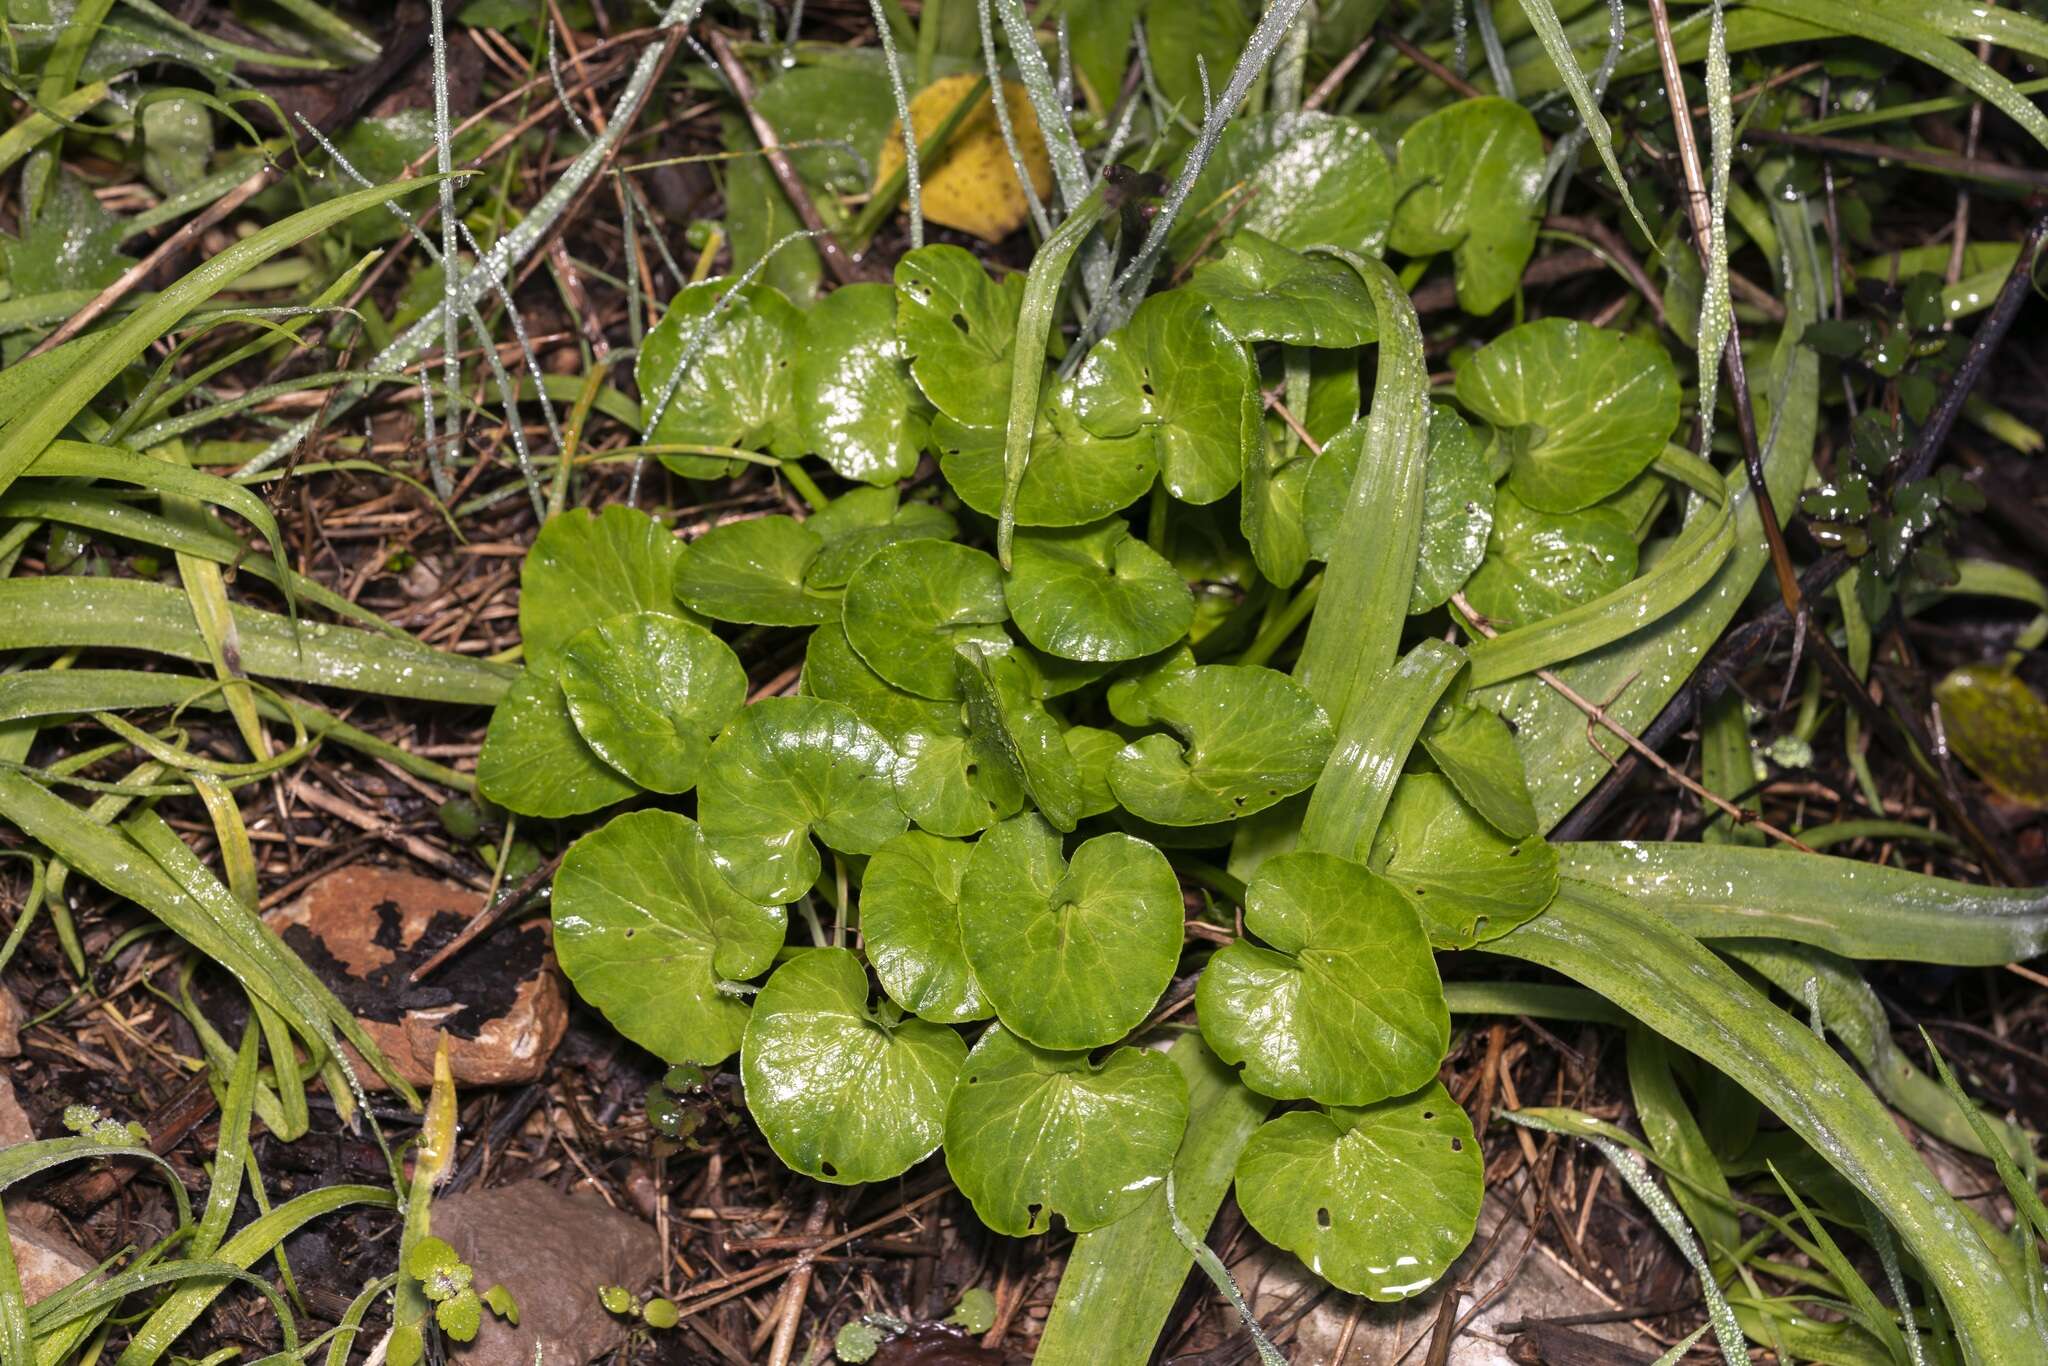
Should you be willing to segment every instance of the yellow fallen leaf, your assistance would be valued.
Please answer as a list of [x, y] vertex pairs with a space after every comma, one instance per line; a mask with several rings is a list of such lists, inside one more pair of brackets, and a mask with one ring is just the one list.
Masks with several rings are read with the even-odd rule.
[[[1024, 224], [1029, 206], [997, 121], [992, 97], [984, 93], [979, 104], [958, 127], [936, 164], [922, 166], [921, 197], [924, 218], [994, 243]], [[1042, 201], [1051, 188], [1051, 170], [1044, 142], [1023, 86], [1005, 82], [1004, 97], [1022, 160]], [[921, 144], [972, 90], [978, 78], [961, 74], [935, 81], [911, 100], [910, 114], [917, 141]], [[887, 181], [905, 163], [901, 123], [893, 123], [877, 158], [875, 189]]]

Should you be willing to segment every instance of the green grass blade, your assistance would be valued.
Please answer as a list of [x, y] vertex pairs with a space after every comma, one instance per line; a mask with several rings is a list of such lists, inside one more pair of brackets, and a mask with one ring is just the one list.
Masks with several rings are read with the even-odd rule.
[[1637, 208], [1613, 150], [1612, 133], [1573, 50], [1551, 0], [1520, 0], [1522, 9], [1573, 102], [1588, 137], [1629, 212], [1646, 239], [1654, 241], [1656, 237]]
[[24, 1289], [13, 1253], [4, 1208], [0, 1206], [0, 1360], [30, 1362], [35, 1359]]
[[106, 81], [99, 80], [78, 88], [48, 107], [48, 111], [33, 110], [0, 134], [0, 174], [4, 172], [36, 147], [65, 123], [72, 122], [107, 98], [110, 88]]
[[1910, 1361], [1905, 1339], [1894, 1316], [1886, 1310], [1818, 1218], [1813, 1214], [1794, 1188], [1772, 1164], [1771, 1175], [1808, 1231], [1813, 1253], [1836, 1282], [1850, 1303], [1854, 1317], [1865, 1330], [1883, 1344], [1894, 1362]]
[[2035, 1239], [2048, 1239], [2048, 1207], [2044, 1205], [2034, 1182], [2009, 1153], [1999, 1146], [1989, 1123], [1962, 1089], [1943, 1055], [1922, 1029], [1922, 1036], [1936, 1067], [1941, 1083], [1969, 1119], [1987, 1148], [2001, 1181], [2025, 1225], [2030, 1228]]
[[0, 1151], [0, 1191], [64, 1163], [97, 1158], [133, 1158], [150, 1162], [163, 1169], [176, 1206], [178, 1222], [181, 1227], [192, 1222], [189, 1199], [174, 1169], [145, 1145], [105, 1142], [87, 1135], [19, 1143]]
[[253, 1018], [246, 1025], [222, 1106], [209, 1191], [193, 1241], [193, 1256], [210, 1257], [222, 1244], [238, 1200], [247, 1153], [249, 1122], [257, 1077], [260, 1032]]
[[1400, 772], [1433, 708], [1465, 662], [1464, 651], [1433, 638], [1417, 644], [1376, 688], [1372, 706], [1354, 706], [1338, 735], [1336, 745], [1310, 795], [1302, 826], [1301, 847], [1364, 863]]
[[1813, 945], [1852, 959], [1893, 959], [1964, 966], [1995, 966], [2048, 953], [2048, 889], [1986, 888], [1827, 855], [1797, 856], [1765, 848], [1657, 842], [1559, 844], [1561, 876], [1567, 881], [1620, 893], [1656, 907], [1658, 914], [1680, 931], [1698, 938], [1775, 938]]

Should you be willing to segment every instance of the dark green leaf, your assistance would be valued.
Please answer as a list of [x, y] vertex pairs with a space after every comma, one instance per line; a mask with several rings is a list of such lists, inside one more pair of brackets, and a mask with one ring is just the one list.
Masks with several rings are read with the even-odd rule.
[[1204, 665], [1174, 675], [1146, 694], [1148, 721], [1170, 726], [1181, 739], [1155, 734], [1139, 738], [1123, 748], [1110, 765], [1110, 783], [1120, 803], [1141, 819], [1167, 825], [1198, 825], [1248, 816], [1312, 785], [1329, 757], [1333, 739], [1326, 716], [1300, 684], [1275, 670], [1249, 666]]
[[938, 411], [960, 424], [1000, 428], [1007, 413], [1017, 317], [1021, 307], [1024, 279], [1021, 273], [1010, 274], [998, 285], [970, 252], [953, 245], [931, 245], [906, 253], [895, 266], [896, 328], [918, 386]]
[[746, 673], [731, 649], [708, 630], [665, 613], [639, 612], [615, 616], [575, 636], [561, 653], [558, 668], [559, 683], [577, 731], [601, 760], [650, 790], [677, 794], [694, 787], [712, 740], [744, 705], [747, 687]]
[[1572, 513], [1550, 514], [1532, 509], [1504, 488], [1498, 491], [1486, 558], [1467, 584], [1467, 596], [1474, 609], [1503, 629], [1531, 625], [1627, 584], [1636, 571], [1637, 549], [1630, 520], [1612, 508], [1595, 507]]
[[1412, 615], [1439, 607], [1464, 585], [1484, 558], [1493, 519], [1495, 491], [1485, 452], [1474, 431], [1446, 404], [1432, 404], [1428, 462], [1425, 476], [1420, 547], [1409, 611]]
[[[1015, 510], [1018, 526], [1071, 526], [1093, 521], [1132, 504], [1152, 486], [1158, 471], [1155, 444], [1145, 436], [1101, 437], [1087, 430], [1074, 410], [1075, 390], [1072, 384], [1048, 385], [1043, 395]], [[942, 415], [933, 424], [932, 435], [944, 476], [964, 503], [987, 517], [999, 516], [1004, 485], [1005, 435], [1003, 427], [968, 427]]]
[[1059, 724], [1033, 692], [1029, 670], [1012, 647], [993, 648], [970, 641], [958, 646], [958, 665], [970, 730], [982, 755], [1009, 769], [1014, 783], [1022, 786], [1048, 822], [1063, 831], [1071, 831], [1080, 818], [1083, 796], [1080, 770], [1065, 744]]
[[1558, 889], [1557, 850], [1538, 836], [1513, 842], [1491, 827], [1460, 799], [1452, 785], [1438, 774], [1412, 774], [1398, 782], [1371, 851], [1371, 865], [1414, 905], [1433, 943], [1440, 948], [1467, 948], [1505, 933], [1542, 912]]
[[921, 831], [908, 831], [887, 841], [871, 858], [861, 881], [860, 919], [865, 949], [886, 994], [905, 1010], [931, 1021], [952, 1024], [985, 1018], [994, 1012], [979, 989], [963, 947], [959, 902], [972, 846], [959, 840], [939, 838]]
[[1244, 341], [1270, 340], [1308, 347], [1349, 348], [1375, 341], [1378, 333], [1377, 309], [1355, 273], [1328, 255], [1303, 255], [1253, 232], [1239, 232], [1226, 241], [1223, 258], [1196, 267], [1188, 289], [1208, 303], [1231, 332]]
[[1496, 713], [1475, 705], [1458, 706], [1441, 728], [1422, 736], [1424, 746], [1463, 799], [1502, 834], [1519, 841], [1540, 832], [1529, 790], [1523, 759], [1506, 724]]
[[926, 435], [925, 409], [910, 380], [903, 347], [896, 332], [896, 292], [884, 283], [858, 283], [837, 289], [818, 303], [803, 321], [793, 383], [796, 408], [806, 445], [826, 460], [842, 477], [886, 485], [913, 473]]
[[528, 663], [540, 671], [553, 671], [555, 653], [594, 622], [631, 610], [677, 611], [671, 584], [683, 547], [669, 531], [651, 517], [632, 508], [614, 505], [597, 514], [578, 508], [550, 518], [535, 539], [522, 568], [518, 618]]
[[1188, 211], [1176, 222], [1168, 247], [1177, 258], [1194, 249], [1227, 213], [1237, 229], [1252, 231], [1295, 251], [1328, 244], [1364, 256], [1382, 255], [1394, 206], [1393, 173], [1379, 141], [1357, 119], [1310, 111], [1269, 113], [1233, 121], [1190, 193]]
[[1396, 207], [1390, 239], [1392, 247], [1411, 256], [1448, 251], [1453, 254], [1458, 302], [1467, 313], [1491, 314], [1514, 294], [1535, 244], [1546, 151], [1534, 117], [1518, 103], [1489, 96], [1458, 102], [1421, 119], [1408, 129], [1399, 146]]
[[955, 647], [969, 642], [998, 646], [1010, 643], [1002, 625], [1010, 615], [1000, 568], [991, 555], [951, 542], [916, 540], [890, 546], [871, 557], [854, 576], [847, 589], [843, 619], [846, 637], [866, 664], [891, 684], [925, 697], [954, 701], [961, 697]]
[[806, 584], [806, 572], [825, 541], [807, 525], [786, 515], [776, 514], [718, 525], [686, 546], [676, 562], [673, 584], [675, 596], [697, 612], [717, 620], [754, 625], [810, 626], [831, 620], [839, 611], [838, 595], [814, 590]]
[[[713, 310], [733, 285], [728, 279], [712, 279], [689, 285], [673, 299], [662, 321], [646, 335], [636, 366], [636, 379], [649, 413], [677, 371], [679, 362], [690, 356], [666, 409], [643, 435], [649, 443], [717, 445], [793, 456], [801, 453], [792, 401], [791, 365], [803, 317], [777, 290], [765, 285], [746, 285], [721, 314]], [[723, 457], [673, 454], [660, 457], [671, 470], [686, 477], [717, 478], [736, 472], [738, 463]]]
[[635, 795], [639, 789], [597, 755], [577, 730], [560, 686], [553, 677], [528, 669], [494, 710], [477, 763], [478, 788], [492, 801], [520, 815], [560, 819], [595, 811]]
[[1013, 572], [1007, 577], [1005, 594], [1020, 631], [1033, 645], [1057, 657], [1082, 661], [1110, 662], [1135, 659], [1166, 648], [1185, 635], [1193, 618], [1193, 599], [1186, 583], [1154, 549], [1134, 536], [1123, 520], [1112, 518], [1092, 525], [1060, 530], [1031, 529], [1020, 532], [1014, 546]]

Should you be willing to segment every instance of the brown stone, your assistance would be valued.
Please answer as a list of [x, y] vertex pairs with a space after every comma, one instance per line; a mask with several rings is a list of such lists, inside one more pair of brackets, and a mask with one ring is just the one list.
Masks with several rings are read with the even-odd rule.
[[16, 1144], [31, 1142], [36, 1137], [32, 1123], [17, 1098], [11, 1080], [0, 1075], [0, 1152]]
[[620, 1285], [641, 1294], [659, 1279], [662, 1251], [654, 1230], [638, 1219], [609, 1207], [597, 1196], [567, 1196], [541, 1181], [523, 1181], [492, 1190], [460, 1193], [435, 1200], [430, 1213], [431, 1233], [448, 1241], [471, 1268], [480, 1290], [500, 1282], [514, 1295], [520, 1318], [516, 1327], [486, 1312], [476, 1341], [450, 1351], [451, 1366], [532, 1366], [538, 1345], [548, 1366], [580, 1366], [616, 1349], [625, 1340], [632, 1323], [605, 1310], [598, 1298], [599, 1286]]
[[95, 1269], [97, 1263], [58, 1228], [20, 1217], [18, 1205], [7, 1206], [8, 1236], [28, 1304], [33, 1305]]
[[25, 1013], [17, 997], [4, 985], [0, 985], [0, 1059], [10, 1059], [21, 1055], [20, 1032], [26, 1018]]
[[[365, 1030], [405, 1080], [421, 1087], [430, 1083], [436, 1040], [446, 1032], [452, 1073], [460, 1085], [498, 1085], [537, 1080], [567, 1027], [567, 1003], [540, 924], [501, 927], [475, 942], [418, 985], [405, 980], [412, 968], [479, 912], [483, 898], [471, 889], [373, 865], [354, 865], [318, 879], [299, 899], [271, 913], [270, 922], [361, 1021]], [[378, 1085], [370, 1069], [358, 1069], [366, 1085]]]

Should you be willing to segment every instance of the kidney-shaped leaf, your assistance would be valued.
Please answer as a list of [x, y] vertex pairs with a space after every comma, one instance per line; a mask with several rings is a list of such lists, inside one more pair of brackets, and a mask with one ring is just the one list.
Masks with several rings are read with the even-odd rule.
[[928, 698], [954, 701], [961, 697], [955, 651], [963, 643], [1005, 646], [1010, 641], [1001, 624], [1010, 616], [1001, 569], [992, 555], [952, 542], [917, 540], [891, 545], [871, 557], [854, 576], [847, 589], [843, 620], [847, 638], [865, 663], [890, 684]]
[[866, 951], [884, 991], [902, 1008], [928, 1020], [950, 1024], [985, 1018], [992, 1013], [968, 962], [962, 940], [959, 903], [972, 845], [913, 830], [890, 839], [871, 858], [861, 881], [860, 922]]
[[1033, 693], [1031, 676], [1014, 648], [992, 648], [971, 642], [959, 646], [958, 659], [970, 733], [989, 757], [1009, 770], [1048, 821], [1061, 831], [1071, 831], [1082, 815], [1083, 791], [1079, 768], [1065, 744], [1059, 723]]
[[671, 1063], [719, 1064], [740, 1047], [748, 1015], [747, 997], [718, 990], [720, 981], [741, 982], [767, 969], [786, 937], [783, 909], [748, 901], [718, 873], [697, 823], [674, 813], [649, 809], [624, 814], [572, 844], [554, 878], [551, 910], [557, 959], [579, 994], [624, 1035]]
[[1655, 459], [1678, 423], [1680, 393], [1675, 369], [1665, 349], [1653, 340], [1554, 317], [1517, 326], [1480, 349], [1457, 373], [1456, 390], [1460, 403], [1500, 429], [1512, 456], [1507, 488], [1530, 507], [1560, 513], [1582, 509], [1621, 489]]
[[1112, 518], [1085, 527], [1020, 531], [1013, 546], [1013, 568], [1005, 587], [1010, 610], [1027, 641], [1056, 657], [1083, 661], [1110, 662], [1136, 659], [1166, 648], [1185, 635], [1193, 619], [1193, 595], [1169, 562], [1136, 536], [1121, 519]]
[[893, 794], [898, 757], [890, 743], [843, 705], [811, 697], [768, 698], [745, 708], [713, 745], [699, 786], [699, 816], [719, 867], [740, 891], [766, 902], [787, 903], [810, 889], [821, 865], [811, 835], [840, 853], [869, 854], [907, 825]]
[[1257, 438], [1258, 378], [1247, 344], [1239, 341], [1200, 298], [1185, 290], [1172, 290], [1147, 298], [1125, 326], [1091, 349], [1075, 376], [1074, 408], [1085, 426], [1103, 436], [1149, 435], [1165, 488], [1184, 503], [1205, 504], [1225, 496], [1240, 481], [1249, 444]]
[[1423, 743], [1428, 753], [1466, 802], [1500, 832], [1517, 841], [1538, 833], [1540, 827], [1528, 786], [1524, 759], [1507, 724], [1497, 713], [1476, 705], [1456, 707], [1441, 727], [1423, 736]]
[[[644, 435], [649, 444], [702, 444], [754, 450], [766, 449], [787, 457], [801, 453], [792, 401], [791, 363], [803, 316], [778, 290], [766, 285], [746, 284], [721, 314], [713, 312], [733, 284], [716, 278], [689, 285], [674, 298], [661, 322], [647, 334], [635, 368], [636, 379], [648, 414], [683, 365], [669, 403]], [[736, 472], [739, 462], [718, 456], [669, 454], [659, 457], [673, 471], [686, 477], [717, 478]]]
[[560, 685], [576, 730], [597, 756], [647, 789], [667, 793], [681, 793], [695, 786], [711, 741], [744, 705], [747, 685], [745, 672], [731, 648], [705, 628], [663, 612], [635, 612], [614, 616], [578, 634], [562, 652], [559, 667]]
[[928, 503], [900, 504], [896, 488], [861, 488], [851, 489], [810, 518], [806, 525], [826, 542], [805, 571], [805, 585], [813, 590], [843, 590], [866, 560], [886, 547], [909, 539], [951, 540], [958, 529], [956, 519], [945, 510]]
[[1041, 1050], [997, 1025], [986, 1032], [963, 1064], [946, 1113], [945, 1144], [948, 1171], [984, 1223], [996, 1231], [1019, 1237], [1048, 1231], [1055, 1213], [1076, 1233], [1103, 1226], [1131, 1211], [1168, 1176], [1189, 1116], [1186, 1084], [1179, 1070], [1162, 1054], [1127, 1047], [1117, 1049], [1098, 1067], [1083, 1053]]
[[806, 583], [806, 571], [825, 543], [806, 523], [778, 514], [732, 522], [713, 528], [686, 547], [675, 565], [674, 594], [692, 609], [716, 620], [752, 625], [809, 626], [829, 620], [839, 612], [839, 595], [812, 590]]
[[1355, 118], [1312, 111], [1268, 114], [1234, 120], [1189, 195], [1189, 207], [1202, 210], [1181, 215], [1170, 238], [1170, 249], [1179, 257], [1198, 245], [1225, 214], [1234, 214], [1235, 225], [1297, 250], [1320, 245], [1336, 246], [1363, 256], [1379, 256], [1384, 248], [1394, 204], [1393, 177], [1389, 160], [1371, 132]]
[[683, 546], [661, 523], [636, 509], [615, 505], [598, 514], [577, 508], [550, 518], [536, 537], [522, 568], [519, 619], [527, 662], [544, 673], [552, 670], [556, 652], [590, 625], [622, 612], [635, 610], [676, 611], [671, 583]]
[[974, 256], [960, 247], [942, 244], [923, 247], [905, 254], [895, 267], [896, 328], [914, 378], [936, 409], [961, 424], [998, 427], [1007, 416], [1017, 318], [1021, 307], [1024, 279], [1020, 272], [997, 284]]
[[1236, 1167], [1237, 1197], [1247, 1222], [1269, 1241], [1289, 1251], [1339, 1289], [1380, 1301], [1397, 1301], [1418, 1293], [1436, 1280], [1464, 1250], [1476, 1229], [1483, 1189], [1483, 1158], [1467, 1116], [1438, 1081], [1414, 1093], [1368, 1107], [1292, 1112], [1266, 1122], [1249, 1140]]
[[1029, 812], [997, 824], [976, 843], [962, 886], [961, 911], [963, 939], [976, 979], [1007, 1028], [1047, 1048], [1093, 1048], [1116, 1041], [1141, 1022], [1162, 994], [1178, 962], [1183, 936], [1183, 907], [1178, 883], [1165, 857], [1144, 841], [1120, 834], [1099, 835], [1078, 847], [1071, 864], [1063, 857], [1059, 837], [1041, 818]]
[[1219, 949], [1202, 972], [1195, 1001], [1204, 1038], [1225, 1062], [1242, 1065], [1243, 1080], [1255, 1091], [1282, 1099], [1313, 1099], [1326, 1104], [1362, 1105], [1407, 1092], [1434, 1078], [1448, 1045], [1450, 1020], [1430, 945], [1412, 908], [1382, 879], [1351, 862], [1321, 853], [1295, 852], [1266, 860], [1248, 889], [1244, 924], [1266, 947], [1240, 940]]
[[1143, 820], [1182, 827], [1231, 820], [1263, 809], [1313, 784], [1330, 754], [1334, 739], [1326, 717], [1307, 690], [1283, 673], [1256, 666], [1203, 665], [1172, 676], [1144, 694], [1150, 718], [1174, 728], [1181, 740], [1154, 733], [1129, 743], [1112, 760], [1109, 783], [1122, 805]]
[[1515, 842], [1498, 832], [1460, 799], [1450, 783], [1437, 774], [1411, 774], [1398, 781], [1371, 850], [1370, 863], [1414, 906], [1434, 945], [1447, 949], [1467, 948], [1505, 933], [1541, 913], [1558, 889], [1558, 860], [1555, 848], [1538, 835]]
[[1242, 341], [1272, 340], [1305, 347], [1351, 348], [1377, 339], [1377, 309], [1355, 271], [1329, 255], [1303, 255], [1254, 232], [1240, 232], [1227, 241], [1222, 258], [1196, 267], [1188, 289], [1210, 304], [1225, 326]]
[[[1092, 521], [1130, 505], [1150, 489], [1159, 470], [1154, 443], [1145, 435], [1099, 436], [1086, 428], [1075, 410], [1076, 390], [1071, 381], [1047, 386], [1034, 427], [1027, 465], [1018, 492], [1015, 513], [1018, 526], [1072, 526]], [[1005, 436], [1002, 426], [967, 426], [942, 416], [933, 423], [932, 435], [946, 479], [964, 503], [987, 517], [999, 516], [1004, 486]]]
[[903, 348], [896, 330], [897, 292], [884, 283], [856, 283], [837, 289], [817, 303], [804, 318], [794, 376], [794, 399], [805, 444], [844, 477], [873, 484], [887, 484], [912, 474], [924, 441], [927, 411], [911, 382]]
[[1556, 515], [1531, 508], [1508, 490], [1497, 490], [1486, 557], [1467, 585], [1466, 595], [1475, 610], [1505, 628], [1531, 625], [1625, 585], [1635, 574], [1638, 552], [1629, 518], [1605, 505]]
[[500, 806], [522, 815], [554, 819], [587, 814], [636, 794], [637, 788], [596, 754], [578, 731], [557, 681], [531, 669], [524, 672], [494, 708], [477, 765], [477, 781], [482, 794]]
[[851, 1185], [894, 1178], [936, 1150], [943, 1136], [946, 1105], [968, 1048], [954, 1029], [870, 1008], [867, 976], [857, 956], [846, 949], [804, 950], [777, 969], [756, 997], [743, 1042], [742, 1069], [747, 1107], [773, 1150], [790, 1168], [818, 1179]]
[[1489, 314], [1512, 296], [1535, 245], [1545, 151], [1535, 118], [1519, 103], [1495, 97], [1461, 100], [1418, 121], [1403, 135], [1398, 152], [1397, 203], [1390, 239], [1395, 249], [1412, 256], [1448, 251], [1453, 254], [1458, 303], [1469, 314]]

